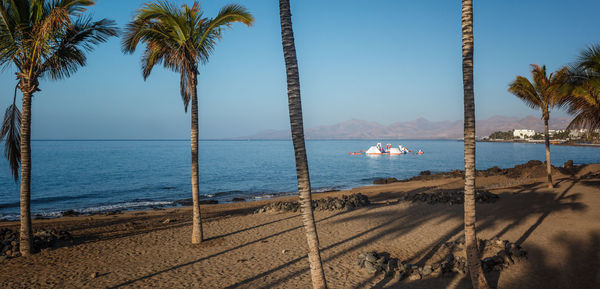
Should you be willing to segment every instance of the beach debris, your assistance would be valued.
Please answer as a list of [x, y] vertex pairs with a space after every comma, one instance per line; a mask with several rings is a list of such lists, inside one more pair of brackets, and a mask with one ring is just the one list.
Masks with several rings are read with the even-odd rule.
[[285, 249], [281, 251], [283, 252], [281, 253], [285, 254], [290, 251], [287, 250]]
[[[52, 247], [60, 241], [69, 241], [73, 239], [69, 232], [52, 230], [41, 229], [33, 232], [33, 246], [35, 250], [40, 250]], [[19, 238], [18, 231], [7, 228], [0, 228], [0, 257], [11, 258], [18, 257], [20, 256], [19, 247]]]
[[172, 222], [173, 222], [175, 221], [169, 218], [166, 219], [161, 222], [164, 224], [168, 224]]
[[[437, 191], [427, 192], [407, 193], [398, 199], [398, 202], [404, 202], [408, 201], [413, 202], [423, 202], [429, 204], [434, 204], [445, 203], [453, 205], [454, 204], [463, 204], [464, 200], [464, 190], [435, 190]], [[489, 191], [485, 190], [476, 190], [475, 194], [475, 198], [476, 202], [483, 203], [492, 203], [496, 201], [499, 197], [498, 195], [494, 194]]]
[[[368, 197], [360, 193], [355, 193], [357, 194], [344, 195], [339, 198], [328, 197], [312, 201], [313, 210], [320, 211], [325, 211], [344, 210], [349, 211], [353, 209], [370, 205]], [[284, 201], [278, 201], [269, 203], [261, 208], [257, 209], [254, 213], [277, 212], [298, 212], [300, 209], [300, 205], [298, 202]]]
[[[433, 255], [426, 261], [426, 264], [411, 264], [406, 261], [400, 261], [396, 258], [391, 258], [388, 253], [371, 251], [359, 254], [357, 261], [357, 265], [368, 273], [374, 275], [382, 271], [387, 276], [392, 276], [399, 280], [407, 279], [410, 280], [420, 280], [426, 278], [435, 278], [455, 274], [468, 274], [468, 268], [464, 241], [454, 241], [445, 243], [436, 248]], [[523, 250], [520, 246], [507, 240], [501, 240], [496, 238], [490, 240], [480, 239], [479, 248], [479, 254], [484, 257], [481, 262], [484, 272], [496, 271], [500, 271], [517, 262], [527, 259], [527, 252]]]
[[98, 272], [94, 272], [89, 276], [93, 279], [97, 277], [98, 277], [99, 273]]

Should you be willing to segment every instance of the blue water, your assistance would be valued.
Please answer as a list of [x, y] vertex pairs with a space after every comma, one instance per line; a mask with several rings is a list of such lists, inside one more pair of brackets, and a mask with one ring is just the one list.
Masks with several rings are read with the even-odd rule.
[[[32, 141], [32, 212], [46, 216], [57, 216], [62, 210], [73, 209], [83, 212], [99, 212], [111, 209], [127, 209], [174, 205], [173, 201], [191, 198], [190, 171], [190, 146], [188, 141]], [[352, 155], [347, 153], [366, 149], [377, 141], [353, 140], [349, 141], [307, 141], [307, 147], [312, 186], [315, 191], [347, 188], [371, 184], [374, 178], [383, 177], [409, 178], [424, 170], [438, 172], [463, 168], [463, 142], [447, 140], [384, 140], [383, 143], [401, 144], [413, 150], [423, 149], [425, 155], [374, 156]], [[200, 191], [205, 197], [228, 201], [235, 197], [243, 197], [247, 199], [267, 197], [282, 193], [293, 193], [296, 189], [296, 179], [293, 152], [291, 141], [200, 141]], [[545, 160], [544, 144], [502, 143], [477, 143], [477, 169], [484, 169], [494, 166], [505, 168], [526, 162], [532, 159]], [[6, 160], [2, 157], [0, 161], [0, 218], [13, 219], [18, 217], [19, 207], [19, 187], [12, 179]], [[577, 163], [600, 162], [600, 148], [586, 147], [552, 146], [552, 164], [559, 165], [570, 159]]]

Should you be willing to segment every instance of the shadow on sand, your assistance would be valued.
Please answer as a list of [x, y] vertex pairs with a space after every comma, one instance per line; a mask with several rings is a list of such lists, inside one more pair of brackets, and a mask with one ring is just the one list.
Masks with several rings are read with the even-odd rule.
[[[388, 239], [398, 237], [413, 231], [428, 222], [442, 222], [449, 219], [463, 220], [462, 206], [414, 204], [400, 210], [374, 210], [386, 205], [375, 205], [357, 210], [361, 213], [350, 214], [340, 212], [318, 220], [318, 223], [326, 222], [336, 225], [358, 219], [369, 219], [372, 225], [355, 234], [329, 244], [322, 243], [322, 253], [324, 265], [350, 252], [369, 250], [370, 244], [384, 237]], [[566, 210], [584, 211], [587, 206], [579, 202], [580, 194], [569, 192], [578, 181], [574, 179], [560, 180], [560, 187], [551, 192], [537, 186], [512, 187], [510, 192], [500, 193], [500, 200], [494, 204], [478, 205], [486, 209], [478, 211], [478, 229], [494, 228], [500, 224], [507, 224], [494, 235], [500, 237], [533, 217], [538, 216], [535, 222], [523, 233], [517, 242], [522, 243], [529, 238], [550, 214]], [[598, 262], [600, 262], [599, 233], [590, 236], [589, 240], [577, 240], [566, 237], [555, 240], [557, 244], [569, 252], [566, 265], [553, 265], [545, 259], [543, 250], [532, 246], [524, 248], [531, 257], [522, 276], [526, 279], [529, 275], [554, 274], [558, 279], [566, 281], [579, 278], [581, 286], [563, 288], [581, 288], [600, 281]], [[271, 267], [256, 275], [237, 282], [225, 288], [273, 287], [280, 288], [285, 286], [286, 281], [309, 272], [308, 264], [304, 255], [283, 264]], [[413, 281], [396, 282], [393, 278], [388, 278], [378, 275], [367, 279], [353, 287], [358, 288], [370, 287], [380, 288], [470, 288], [469, 276], [458, 275], [452, 278], [436, 278]], [[302, 228], [298, 226], [277, 233], [253, 240], [211, 255], [155, 272], [134, 278], [115, 285], [110, 288], [123, 287], [174, 270], [213, 258], [228, 252], [242, 248]], [[406, 262], [417, 264], [426, 264], [439, 248], [438, 245], [418, 251]], [[435, 244], [440, 244], [462, 237], [462, 224], [450, 229], [436, 240]], [[261, 225], [253, 226], [212, 238], [213, 239], [253, 230], [259, 230], [264, 226], [296, 217], [295, 215], [278, 219]], [[548, 286], [533, 286], [528, 283], [520, 284], [510, 284], [505, 288], [551, 288], [558, 283], [552, 280], [541, 280], [537, 278], [534, 282], [542, 282]], [[279, 271], [299, 262], [305, 262], [306, 266], [296, 271], [283, 273]], [[497, 286], [502, 273], [491, 273], [488, 278], [492, 286]], [[380, 196], [373, 196], [374, 200], [393, 197], [394, 193], [387, 192]], [[519, 201], [505, 205], [503, 201], [517, 197]], [[440, 209], [423, 209], [425, 206], [435, 206]]]

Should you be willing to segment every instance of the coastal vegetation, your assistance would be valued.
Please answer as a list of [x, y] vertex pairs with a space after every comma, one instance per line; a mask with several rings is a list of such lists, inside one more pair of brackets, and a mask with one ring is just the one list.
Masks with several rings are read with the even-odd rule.
[[548, 122], [550, 117], [550, 110], [555, 107], [560, 106], [569, 92], [566, 85], [568, 78], [568, 69], [564, 67], [553, 73], [547, 74], [545, 65], [541, 67], [533, 63], [531, 74], [532, 81], [522, 76], [518, 76], [513, 82], [509, 84], [509, 91], [520, 99], [531, 108], [541, 110], [545, 131], [545, 141], [548, 188], [553, 188], [554, 186], [552, 181], [550, 147]]
[[[40, 79], [62, 79], [70, 76], [87, 63], [86, 52], [92, 51], [94, 46], [117, 34], [117, 29], [113, 21], [105, 19], [93, 22], [89, 16], [84, 15], [86, 8], [94, 4], [94, 1], [84, 0], [45, 1], [41, 0], [21, 0], [19, 1], [0, 1], [0, 66], [16, 68], [16, 84], [12, 104], [6, 111], [0, 135], [0, 139], [5, 139], [5, 152], [12, 170], [15, 181], [18, 181], [18, 168], [20, 163], [20, 204], [21, 208], [20, 215], [21, 220], [20, 233], [20, 251], [22, 255], [30, 255], [32, 251], [32, 233], [30, 207], [31, 197], [31, 169], [32, 165], [30, 139], [31, 133], [32, 103], [34, 94], [40, 91]], [[22, 113], [16, 106], [17, 90], [22, 91]]]
[[489, 139], [496, 139], [507, 140], [511, 140], [514, 138], [513, 133], [513, 131], [508, 131], [504, 132], [500, 131], [496, 131], [489, 135]]
[[279, 0], [281, 31], [282, 43], [285, 62], [288, 93], [288, 101], [291, 133], [294, 150], [300, 208], [308, 245], [308, 257], [313, 288], [323, 289], [327, 287], [319, 249], [319, 240], [313, 212], [311, 188], [308, 163], [305, 144], [300, 87], [300, 81], [292, 23], [290, 4], [290, 0]]
[[[508, 131], [496, 131], [490, 134], [486, 139], [493, 140], [504, 140], [508, 141], [517, 139], [518, 140], [522, 139], [519, 137], [515, 137], [513, 133], [513, 129]], [[572, 131], [568, 130], [559, 130], [552, 132], [549, 131], [549, 140], [567, 140], [576, 139], [572, 135]], [[535, 133], [530, 139], [537, 140], [545, 140], [545, 134], [541, 133]]]
[[180, 7], [166, 1], [157, 1], [145, 4], [143, 8], [139, 9], [133, 20], [126, 27], [122, 45], [123, 51], [130, 54], [134, 52], [140, 42], [145, 43], [145, 49], [142, 58], [142, 71], [145, 81], [157, 64], [180, 74], [180, 92], [186, 113], [191, 101], [191, 157], [192, 161], [191, 174], [193, 209], [192, 243], [196, 244], [203, 241], [200, 207], [198, 151], [198, 109], [197, 80], [199, 72], [198, 65], [207, 63], [217, 43], [222, 37], [222, 33], [234, 23], [239, 22], [249, 26], [253, 24], [254, 18], [245, 8], [239, 5], [225, 5], [214, 18], [204, 18], [199, 2], [195, 1], [191, 7], [185, 4]]
[[473, 56], [474, 52], [473, 15], [473, 0], [462, 0], [462, 64], [464, 99], [464, 164], [465, 171], [464, 182], [464, 229], [466, 254], [466, 258], [472, 284], [475, 289], [481, 289], [490, 288], [482, 269], [478, 249], [476, 233], [475, 181], [476, 174], [475, 161], [475, 109], [474, 80], [473, 76], [474, 70]]

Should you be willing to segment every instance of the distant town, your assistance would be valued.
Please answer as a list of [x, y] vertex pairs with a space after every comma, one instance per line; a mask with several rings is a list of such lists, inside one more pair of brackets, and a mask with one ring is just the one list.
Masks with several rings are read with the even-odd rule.
[[[498, 131], [491, 133], [489, 136], [480, 138], [481, 141], [502, 142], [521, 142], [544, 143], [544, 132], [537, 132], [532, 129], [514, 129], [507, 131]], [[599, 143], [600, 130], [589, 131], [584, 129], [578, 129], [576, 130], [548, 130], [550, 142], [554, 144], [565, 143]]]

